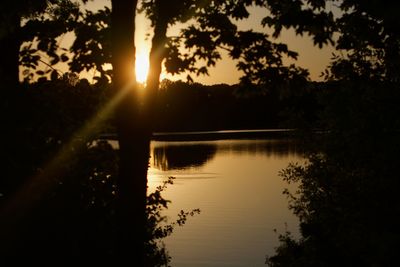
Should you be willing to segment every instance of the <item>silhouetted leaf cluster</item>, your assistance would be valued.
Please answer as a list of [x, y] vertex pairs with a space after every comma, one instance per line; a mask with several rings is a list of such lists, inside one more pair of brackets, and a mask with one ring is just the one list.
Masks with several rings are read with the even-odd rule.
[[267, 258], [267, 265], [272, 266], [393, 266], [398, 260], [396, 245], [400, 234], [398, 229], [400, 209], [392, 203], [398, 202], [397, 191], [399, 184], [398, 170], [399, 162], [397, 155], [400, 147], [399, 138], [400, 121], [398, 115], [400, 111], [397, 104], [400, 99], [398, 73], [392, 68], [397, 65], [400, 48], [398, 27], [392, 10], [399, 6], [394, 3], [371, 1], [343, 1], [339, 4], [343, 14], [335, 20], [335, 26], [339, 33], [337, 48], [342, 49], [338, 55], [334, 55], [326, 75], [327, 82], [319, 86], [322, 90], [319, 98], [324, 108], [320, 114], [317, 127], [324, 130], [324, 134], [311, 139], [313, 152], [307, 157], [308, 162], [305, 166], [291, 165], [280, 173], [286, 181], [299, 183], [298, 191], [294, 192], [285, 191], [289, 198], [291, 210], [300, 218], [301, 239], [297, 240], [288, 233], [280, 236], [281, 245], [277, 248], [274, 256]]

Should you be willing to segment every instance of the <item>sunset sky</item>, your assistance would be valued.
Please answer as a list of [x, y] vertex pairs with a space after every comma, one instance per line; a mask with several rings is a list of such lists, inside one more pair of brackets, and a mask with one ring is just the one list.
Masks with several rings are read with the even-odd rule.
[[[331, 46], [320, 49], [314, 46], [310, 37], [306, 36], [298, 36], [291, 30], [284, 30], [278, 40], [289, 45], [289, 49], [299, 52], [299, 57], [297, 61], [298, 65], [309, 70], [311, 80], [320, 80], [320, 74], [328, 64], [334, 50]], [[197, 82], [205, 84], [212, 84], [221, 83], [234, 84], [238, 82], [241, 74], [235, 67], [235, 61], [229, 59], [226, 52], [221, 51], [223, 59], [219, 61], [215, 67], [209, 69], [209, 76], [192, 77]], [[137, 52], [137, 67], [141, 66], [137, 73], [138, 79], [147, 72], [142, 68], [147, 64], [148, 53], [150, 49], [150, 43], [151, 37], [147, 35], [152, 33], [149, 22], [143, 14], [138, 14], [136, 21], [137, 31], [135, 37]], [[271, 29], [263, 28], [260, 24], [261, 20], [266, 14], [266, 9], [252, 8], [250, 10], [251, 15], [249, 19], [238, 23], [239, 29], [244, 30], [252, 29], [258, 31], [270, 33]], [[110, 6], [112, 1], [106, 0], [96, 0], [89, 3], [87, 8], [95, 10], [105, 5]], [[176, 76], [167, 75], [163, 73], [161, 79], [168, 78], [172, 80], [180, 79], [185, 80], [187, 74]], [[168, 35], [177, 35], [180, 25], [176, 25], [168, 31]]]

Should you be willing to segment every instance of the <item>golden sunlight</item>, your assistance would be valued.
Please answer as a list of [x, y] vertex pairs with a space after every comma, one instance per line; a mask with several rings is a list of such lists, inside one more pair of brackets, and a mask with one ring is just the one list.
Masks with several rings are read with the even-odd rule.
[[136, 55], [135, 70], [136, 74], [136, 78], [137, 82], [144, 84], [146, 82], [149, 69], [149, 61], [148, 54], [144, 53], [139, 53]]

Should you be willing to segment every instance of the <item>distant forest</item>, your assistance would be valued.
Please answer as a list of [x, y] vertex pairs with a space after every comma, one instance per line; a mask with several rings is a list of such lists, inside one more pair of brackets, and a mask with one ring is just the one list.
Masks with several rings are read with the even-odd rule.
[[[187, 83], [180, 81], [173, 81], [164, 80], [161, 85], [158, 99], [156, 131], [181, 131], [206, 130], [241, 129], [282, 128], [299, 126], [298, 124], [309, 123], [314, 120], [318, 106], [315, 88], [306, 82], [284, 88], [249, 88], [252, 86], [218, 84], [214, 85], [204, 85], [197, 83]], [[297, 119], [292, 119], [295, 114], [299, 115]]]
[[[326, 86], [324, 83], [309, 82], [305, 81], [283, 88], [252, 88], [241, 85], [229, 85], [225, 84], [207, 85], [177, 81], [163, 80], [160, 87], [154, 120], [155, 131], [159, 132], [174, 131], [194, 131], [232, 129], [245, 129], [296, 128], [310, 125], [316, 121], [316, 115], [323, 105], [320, 100]], [[81, 127], [85, 121], [92, 117], [111, 97], [111, 84], [107, 83], [90, 84], [87, 80], [83, 79], [74, 84], [69, 81], [67, 76], [63, 79], [51, 80], [41, 80], [32, 84], [24, 84], [20, 91], [15, 92], [15, 96], [25, 101], [26, 105], [22, 105], [26, 110], [20, 114], [19, 123], [27, 119], [23, 114], [30, 114], [29, 119], [26, 124], [44, 131], [57, 132], [57, 135], [68, 136]], [[115, 131], [114, 123], [109, 119], [100, 131], [109, 133]]]

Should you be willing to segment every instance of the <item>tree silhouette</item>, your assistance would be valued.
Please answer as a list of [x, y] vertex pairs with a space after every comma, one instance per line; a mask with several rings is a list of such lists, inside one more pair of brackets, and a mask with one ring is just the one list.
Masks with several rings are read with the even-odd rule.
[[141, 267], [144, 263], [144, 233], [146, 192], [148, 157], [144, 156], [149, 153], [149, 146], [150, 136], [149, 129], [145, 126], [146, 120], [140, 117], [141, 113], [140, 106], [137, 96], [137, 88], [133, 68], [135, 60], [135, 46], [134, 42], [135, 24], [135, 16], [137, 1], [122, 1], [116, 0], [112, 2], [111, 25], [113, 78], [114, 94], [122, 99], [117, 103], [115, 113], [120, 155], [119, 172], [117, 183], [117, 194], [118, 204], [117, 208], [118, 228], [118, 242], [121, 262], [137, 263]]
[[[400, 49], [398, 23], [392, 10], [398, 10], [398, 4], [390, 2], [366, 1], [343, 1], [339, 4], [342, 14], [336, 17], [330, 16], [330, 11], [324, 8], [329, 1], [310, 1], [311, 5], [298, 1], [299, 7], [285, 10], [284, 6], [276, 5], [273, 13], [295, 18], [305, 12], [311, 12], [310, 18], [322, 16], [329, 18], [327, 28], [336, 31], [338, 37], [336, 47], [342, 53], [334, 56], [325, 76], [326, 82], [322, 87], [321, 98], [324, 108], [319, 117], [318, 126], [327, 131], [324, 135], [312, 140], [313, 153], [308, 156], [309, 163], [305, 166], [292, 165], [282, 171], [283, 178], [290, 182], [296, 182], [300, 184], [297, 192], [287, 192], [292, 210], [300, 219], [301, 239], [296, 240], [288, 234], [280, 235], [281, 244], [274, 255], [266, 260], [269, 266], [389, 266], [398, 262], [395, 245], [400, 234], [397, 228], [399, 211], [398, 207], [389, 204], [397, 201], [396, 190], [399, 182], [396, 152], [399, 148], [398, 136], [399, 120], [397, 116], [399, 109], [392, 103], [399, 100], [399, 87], [398, 72], [393, 71], [393, 67], [397, 66]], [[295, 27], [299, 32], [304, 31], [312, 32], [313, 28], [309, 29], [301, 21], [295, 19], [286, 21], [285, 26]], [[267, 21], [272, 24], [279, 23], [277, 19]], [[310, 8], [299, 8], [303, 4]]]

